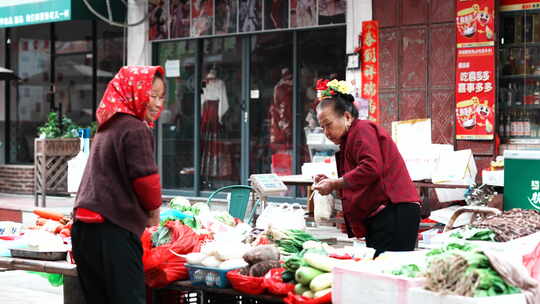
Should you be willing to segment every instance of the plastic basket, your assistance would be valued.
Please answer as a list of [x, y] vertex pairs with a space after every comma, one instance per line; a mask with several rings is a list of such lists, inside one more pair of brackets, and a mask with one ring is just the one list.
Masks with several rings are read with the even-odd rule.
[[222, 288], [227, 288], [231, 286], [226, 276], [227, 272], [234, 270], [239, 268], [223, 269], [213, 268], [195, 265], [184, 264], [188, 271], [190, 280], [193, 285], [198, 285], [202, 286]]

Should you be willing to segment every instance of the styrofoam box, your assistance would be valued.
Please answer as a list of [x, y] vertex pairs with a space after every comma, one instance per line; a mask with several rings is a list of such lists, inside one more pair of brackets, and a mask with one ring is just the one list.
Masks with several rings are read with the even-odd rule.
[[526, 304], [526, 300], [525, 295], [521, 293], [519, 294], [499, 296], [487, 297], [476, 297], [478, 298], [449, 295], [443, 295], [420, 288], [411, 288], [408, 293], [408, 299], [409, 303], [436, 304], [509, 304], [507, 303], [516, 304]]
[[425, 278], [410, 278], [370, 272], [335, 267], [333, 270], [334, 278], [332, 290], [332, 302], [335, 304], [347, 304], [351, 303], [360, 304], [371, 304], [375, 303], [380, 304], [414, 304], [422, 302], [412, 302], [408, 301], [408, 290], [414, 287], [422, 287], [425, 283]]

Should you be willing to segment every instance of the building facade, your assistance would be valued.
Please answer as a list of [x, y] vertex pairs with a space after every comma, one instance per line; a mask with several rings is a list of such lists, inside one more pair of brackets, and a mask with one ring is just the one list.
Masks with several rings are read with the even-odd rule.
[[[432, 143], [452, 144], [457, 149], [472, 149], [479, 169], [484, 168], [505, 148], [536, 149], [540, 135], [534, 96], [540, 96], [540, 86], [536, 74], [538, 20], [536, 0], [494, 0], [495, 85], [497, 102], [493, 109], [495, 134], [492, 139], [476, 140], [456, 139], [456, 31], [457, 1], [441, 0], [159, 0], [138, 1], [130, 0], [127, 11], [128, 23], [136, 23], [147, 15], [146, 22], [127, 28], [125, 41], [123, 30], [99, 21], [74, 20], [41, 26], [36, 25], [15, 27], [2, 31], [4, 46], [0, 59], [17, 72], [31, 71], [22, 83], [5, 85], [0, 105], [5, 110], [0, 116], [3, 125], [0, 149], [5, 164], [32, 164], [31, 144], [36, 126], [43, 122], [48, 111], [51, 81], [55, 82], [54, 100], [80, 124], [89, 123], [107, 81], [122, 64], [161, 64], [167, 69], [167, 103], [155, 132], [163, 186], [166, 193], [203, 196], [224, 185], [248, 183], [250, 174], [274, 172], [280, 174], [299, 174], [303, 163], [332, 153], [331, 147], [312, 150], [307, 144], [309, 134], [318, 126], [313, 114], [314, 84], [318, 78], [345, 78], [355, 83], [359, 100], [360, 71], [347, 69], [347, 57], [358, 47], [363, 20], [378, 20], [380, 44], [379, 63], [379, 122], [389, 130], [392, 121], [422, 118], [432, 118]], [[39, 59], [41, 63], [29, 65], [22, 59], [25, 55]], [[299, 189], [288, 193], [289, 198], [302, 197], [304, 193]], [[90, 72], [79, 66], [93, 67]], [[78, 31], [65, 31], [76, 26]]]

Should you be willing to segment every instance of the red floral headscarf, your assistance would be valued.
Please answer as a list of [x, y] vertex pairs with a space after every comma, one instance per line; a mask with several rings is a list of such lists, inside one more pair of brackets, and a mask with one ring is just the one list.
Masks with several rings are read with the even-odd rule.
[[[144, 121], [147, 106], [150, 99], [150, 93], [156, 72], [160, 72], [164, 76], [164, 69], [160, 66], [126, 66], [121, 68], [114, 78], [109, 83], [96, 112], [97, 119], [99, 126], [103, 125], [112, 117], [118, 113], [123, 113], [132, 115]], [[149, 127], [153, 127], [154, 122], [148, 122]]]

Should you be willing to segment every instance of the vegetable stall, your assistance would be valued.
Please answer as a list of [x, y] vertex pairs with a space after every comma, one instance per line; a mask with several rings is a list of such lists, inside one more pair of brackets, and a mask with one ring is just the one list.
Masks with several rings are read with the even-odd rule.
[[[505, 301], [530, 304], [538, 303], [540, 268], [540, 213], [529, 210], [511, 210], [432, 237], [430, 243], [422, 241], [415, 252], [387, 252], [373, 260], [373, 250], [358, 243], [348, 246], [333, 246], [318, 239], [307, 229], [291, 229], [269, 225], [263, 229], [254, 227], [230, 216], [227, 212], [213, 210], [205, 203], [192, 204], [182, 198], [174, 198], [162, 212], [160, 224], [146, 229], [141, 238], [143, 249], [143, 262], [146, 284], [154, 291], [149, 303], [176, 303], [183, 301], [218, 303], [286, 303], [290, 304], [341, 303], [494, 303]], [[61, 275], [73, 294], [75, 288], [76, 266], [70, 260], [69, 249], [71, 218], [45, 209], [35, 209], [35, 223], [30, 227], [4, 226], [0, 244], [0, 268], [21, 269]], [[56, 261], [44, 261], [47, 255], [23, 255], [31, 253], [41, 254], [64, 252]]]

